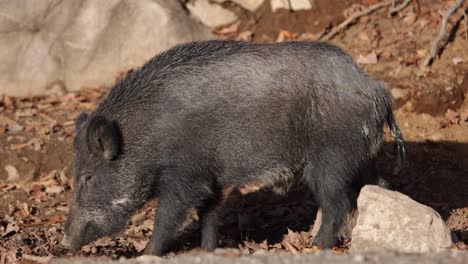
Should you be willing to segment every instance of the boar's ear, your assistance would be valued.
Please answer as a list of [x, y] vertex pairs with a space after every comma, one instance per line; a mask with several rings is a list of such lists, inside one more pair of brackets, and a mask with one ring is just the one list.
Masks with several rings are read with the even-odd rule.
[[96, 115], [98, 116], [92, 116], [89, 122], [86, 133], [86, 142], [90, 150], [97, 155], [101, 155], [108, 160], [112, 160], [116, 158], [119, 153], [121, 148], [122, 140], [120, 129], [116, 121], [110, 120], [102, 116]]
[[75, 123], [75, 127], [77, 131], [81, 128], [83, 127], [83, 125], [87, 119], [88, 118], [88, 114], [83, 112], [81, 113], [80, 113], [78, 117], [76, 119]]

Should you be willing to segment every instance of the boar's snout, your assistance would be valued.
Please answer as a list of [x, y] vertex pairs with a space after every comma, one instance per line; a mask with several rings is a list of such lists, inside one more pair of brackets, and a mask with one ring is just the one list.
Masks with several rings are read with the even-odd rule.
[[73, 239], [72, 239], [68, 236], [65, 234], [61, 242], [61, 244], [64, 248], [75, 251], [79, 249], [80, 247], [80, 245], [76, 243], [74, 243]]
[[76, 212], [76, 208], [72, 206], [67, 217], [64, 230], [64, 236], [61, 242], [61, 244], [64, 248], [72, 250], [77, 250], [81, 248], [85, 244], [93, 240], [98, 237], [94, 229], [93, 231], [92, 225], [83, 215]]

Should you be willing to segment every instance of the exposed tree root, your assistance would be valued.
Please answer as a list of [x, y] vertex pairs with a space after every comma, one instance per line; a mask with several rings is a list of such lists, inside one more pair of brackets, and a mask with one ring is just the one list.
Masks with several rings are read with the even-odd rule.
[[465, 0], [457, 0], [455, 4], [447, 11], [443, 17], [443, 18], [438, 36], [434, 39], [431, 45], [430, 51], [423, 63], [423, 66], [430, 66], [433, 62], [439, 50], [439, 44], [440, 42], [446, 34], [447, 28], [448, 20], [455, 12], [458, 8], [460, 8], [464, 1]]
[[394, 5], [394, 1], [393, 0], [392, 5], [390, 9], [389, 10], [389, 15], [391, 16], [395, 14], [409, 5], [413, 0], [405, 0], [403, 3], [397, 6]]
[[337, 26], [333, 28], [330, 32], [323, 37], [322, 40], [329, 40], [344, 29], [350, 24], [354, 22], [359, 18], [363, 16], [371, 13], [379, 9], [392, 4], [392, 0], [386, 0], [388, 1], [383, 1], [379, 3], [372, 5], [365, 9], [359, 12], [354, 13], [354, 14], [349, 17], [344, 21]]

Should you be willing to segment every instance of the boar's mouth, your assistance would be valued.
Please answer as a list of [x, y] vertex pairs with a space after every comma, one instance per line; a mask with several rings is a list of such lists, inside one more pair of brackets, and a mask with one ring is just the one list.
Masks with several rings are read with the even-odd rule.
[[76, 251], [81, 248], [82, 245], [85, 245], [81, 243], [77, 243], [77, 241], [75, 241], [68, 236], [66, 235], [64, 235], [63, 240], [62, 238], [61, 244], [64, 248], [69, 250]]
[[71, 222], [69, 218], [65, 228], [65, 233], [63, 238], [61, 244], [64, 248], [75, 251], [80, 249], [84, 245], [95, 240], [101, 236], [102, 236], [99, 231], [92, 223], [88, 222], [84, 223], [79, 221], [72, 221]]

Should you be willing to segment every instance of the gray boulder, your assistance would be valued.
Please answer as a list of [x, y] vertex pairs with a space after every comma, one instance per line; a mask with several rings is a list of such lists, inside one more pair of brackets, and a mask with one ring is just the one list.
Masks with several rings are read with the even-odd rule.
[[81, 1], [65, 0], [0, 0], [0, 62], [0, 94], [17, 95], [41, 94], [56, 86], [70, 90], [77, 90], [84, 86], [108, 85], [114, 82], [117, 75], [143, 63], [157, 53], [178, 43], [212, 38], [214, 37], [208, 29], [190, 17], [179, 1], [153, 0], [108, 0], [104, 1], [86, 0]]
[[358, 199], [358, 214], [355, 227], [352, 232], [351, 252], [358, 252], [389, 250], [410, 253], [418, 253], [435, 251], [452, 246], [451, 234], [444, 221], [438, 213], [431, 208], [421, 204], [413, 200], [407, 196], [398, 192], [388, 190], [375, 186], [368, 185], [362, 189]]

